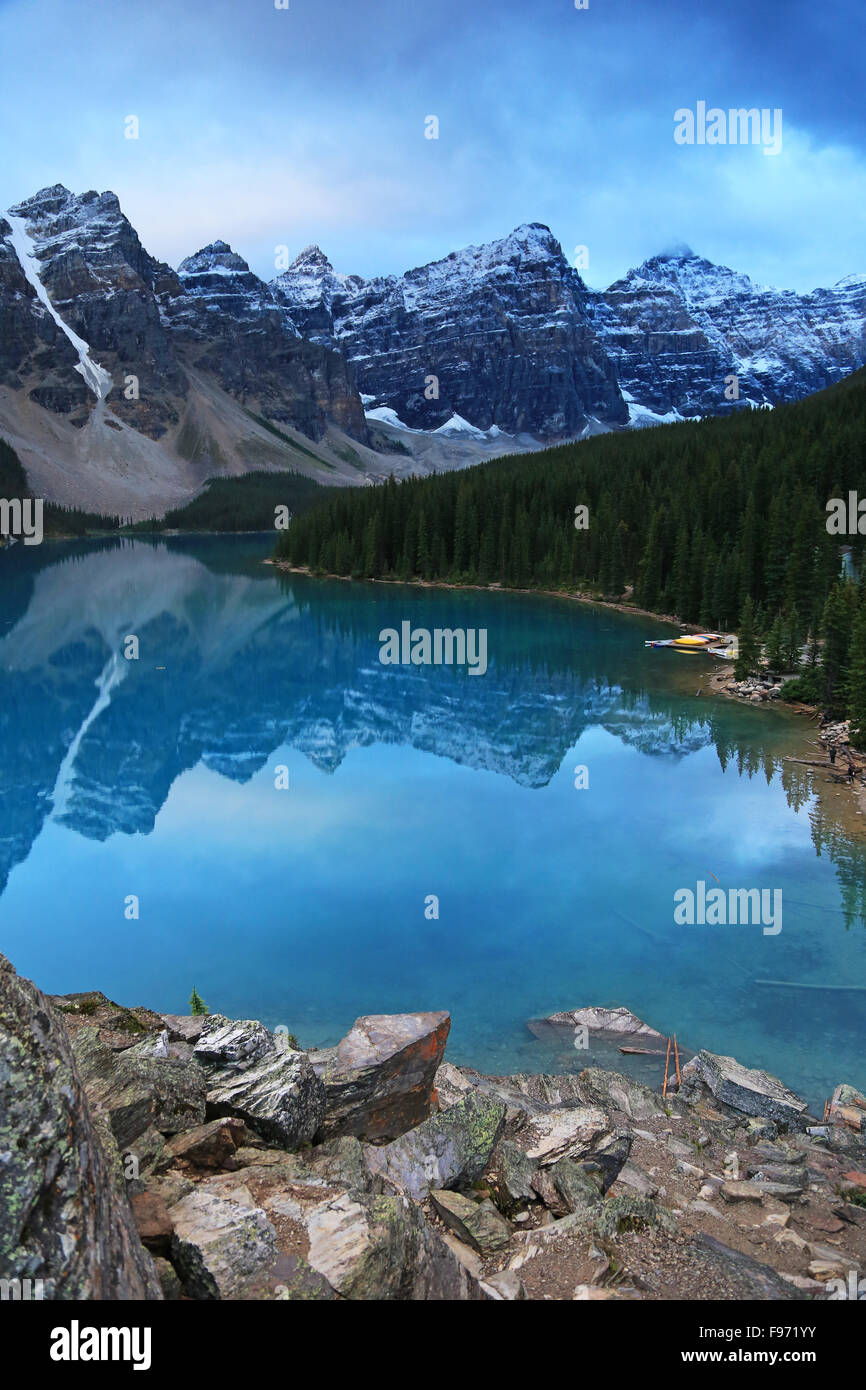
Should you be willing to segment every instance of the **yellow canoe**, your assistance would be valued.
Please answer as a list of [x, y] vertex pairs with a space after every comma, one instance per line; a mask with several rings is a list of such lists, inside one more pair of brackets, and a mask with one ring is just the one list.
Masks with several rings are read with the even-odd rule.
[[699, 634], [697, 635], [683, 635], [673, 640], [671, 644], [674, 648], [682, 650], [701, 650], [721, 640], [720, 634]]

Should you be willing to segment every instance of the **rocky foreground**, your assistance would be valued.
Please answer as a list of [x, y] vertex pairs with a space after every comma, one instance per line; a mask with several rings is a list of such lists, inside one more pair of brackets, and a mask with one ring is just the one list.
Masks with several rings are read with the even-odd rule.
[[[800, 1299], [850, 1296], [851, 1273], [866, 1270], [866, 1097], [845, 1084], [837, 1088], [823, 1124], [777, 1078], [701, 1050], [666, 1094], [622, 1073], [592, 1065], [575, 1074], [490, 1077], [443, 1061], [450, 1019], [445, 1012], [363, 1017], [335, 1049], [308, 1052], [254, 1021], [174, 1016], [116, 1005], [99, 993], [47, 998], [0, 956], [0, 1278], [36, 1281], [44, 1298], [455, 1300], [582, 1299]], [[650, 1054], [665, 1039], [625, 1010], [582, 1009], [533, 1024], [570, 1040], [585, 1026], [593, 1043], [631, 1043]]]

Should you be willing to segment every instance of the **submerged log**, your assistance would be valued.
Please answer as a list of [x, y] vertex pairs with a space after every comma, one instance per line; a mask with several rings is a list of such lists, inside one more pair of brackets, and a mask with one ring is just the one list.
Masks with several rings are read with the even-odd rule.
[[782, 987], [818, 991], [843, 992], [866, 992], [866, 986], [846, 985], [818, 984], [803, 982], [794, 982], [778, 980], [760, 980], [756, 979], [753, 983], [757, 986]]

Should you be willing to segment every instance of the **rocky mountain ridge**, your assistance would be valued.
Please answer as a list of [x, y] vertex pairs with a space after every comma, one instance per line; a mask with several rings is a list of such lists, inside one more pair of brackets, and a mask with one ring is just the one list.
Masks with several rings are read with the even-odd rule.
[[577, 435], [593, 416], [609, 425], [626, 424], [627, 414], [610, 364], [593, 328], [589, 311], [589, 294], [579, 274], [570, 268], [549, 228], [528, 223], [489, 245], [467, 248], [402, 275], [369, 280], [336, 274], [320, 250], [308, 247], [272, 284], [300, 330], [321, 343], [340, 348], [356, 369], [361, 389], [413, 428], [437, 429], [456, 415], [483, 431], [495, 426], [511, 434], [529, 432], [552, 438]]
[[[57, 184], [12, 207], [0, 225], [0, 433], [18, 451], [32, 485], [55, 501], [141, 517], [191, 496], [210, 475], [242, 473], [257, 468], [295, 468], [328, 481], [356, 482], [365, 469], [375, 476], [377, 455], [367, 448], [368, 432], [361, 401], [342, 355], [301, 339], [271, 292], [223, 242], [205, 248], [175, 271], [147, 254], [113, 193], [75, 195]], [[348, 464], [350, 440], [365, 452]]]
[[725, 379], [736, 374], [739, 400], [755, 406], [775, 405], [819, 390], [857, 369], [866, 360], [866, 275], [849, 277], [830, 289], [818, 289], [807, 295], [757, 285], [747, 276], [713, 264], [685, 248], [679, 253], [653, 257], [593, 298], [593, 316], [599, 336], [613, 362], [634, 425], [721, 412], [735, 404], [725, 399]]
[[[683, 249], [650, 259], [604, 291], [589, 289], [547, 226], [531, 222], [486, 245], [468, 247], [401, 275], [372, 277], [338, 273], [318, 246], [308, 246], [268, 284], [225, 241], [215, 240], [173, 269], [148, 254], [113, 192], [74, 194], [58, 183], [13, 206], [0, 220], [0, 434], [19, 452], [33, 487], [57, 502], [142, 516], [191, 496], [209, 476], [267, 468], [295, 468], [329, 484], [452, 467], [560, 439], [792, 400], [832, 383], [866, 362], [866, 275], [805, 295], [769, 289]], [[731, 376], [737, 377], [737, 400], [725, 396]]]

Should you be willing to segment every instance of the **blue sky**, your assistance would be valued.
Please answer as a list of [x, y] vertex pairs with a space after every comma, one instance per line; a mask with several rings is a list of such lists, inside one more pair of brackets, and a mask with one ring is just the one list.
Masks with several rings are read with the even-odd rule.
[[[274, 247], [319, 243], [338, 269], [365, 274], [397, 272], [536, 220], [550, 226], [570, 257], [577, 245], [589, 247], [588, 283], [601, 287], [661, 249], [678, 242], [771, 284], [805, 291], [866, 269], [866, 106], [863, 75], [866, 28], [862, 0], [733, 0], [709, 7], [682, 0], [592, 0], [583, 12], [566, 0], [296, 0], [282, 11], [268, 0], [154, 0], [142, 5], [102, 0], [0, 0], [4, 207], [49, 183], [116, 191], [149, 252], [173, 264], [218, 236], [229, 241], [265, 279], [274, 275]], [[702, 100], [710, 106], [783, 109], [783, 149], [777, 157], [750, 146], [677, 146], [673, 112]], [[124, 139], [124, 119], [132, 113], [140, 120], [140, 139]], [[439, 116], [439, 140], [424, 139], [426, 116]]]

